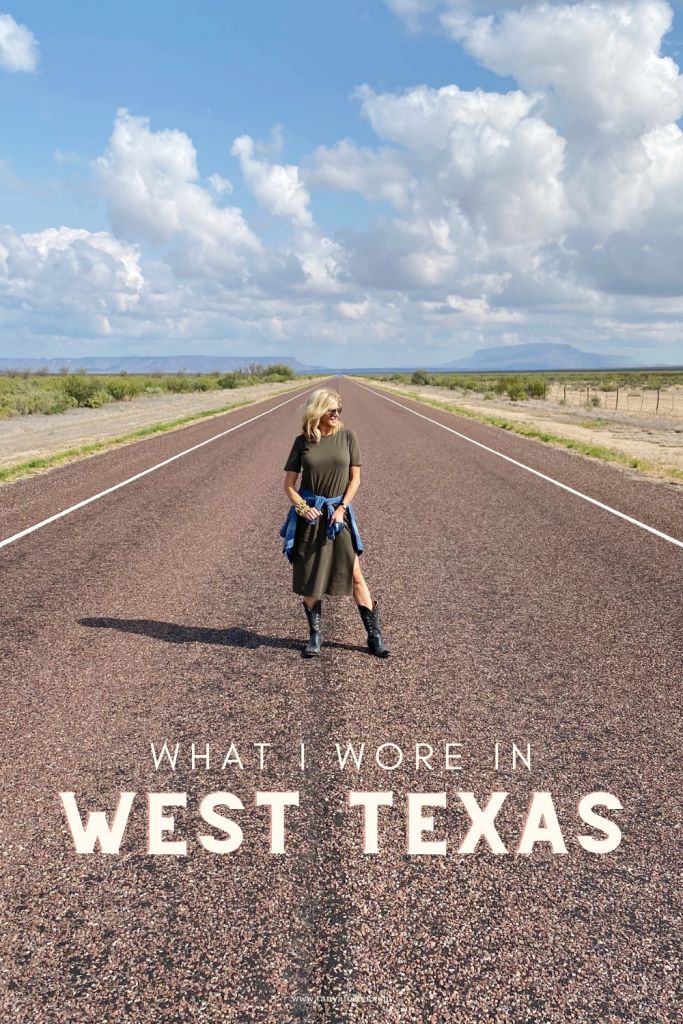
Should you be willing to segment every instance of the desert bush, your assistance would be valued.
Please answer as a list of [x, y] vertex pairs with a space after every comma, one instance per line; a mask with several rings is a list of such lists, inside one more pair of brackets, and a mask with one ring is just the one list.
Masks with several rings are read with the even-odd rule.
[[534, 398], [545, 398], [546, 396], [548, 384], [545, 378], [537, 376], [533, 376], [524, 380], [524, 387], [529, 397]]
[[88, 406], [90, 402], [97, 392], [101, 390], [101, 384], [98, 378], [94, 377], [88, 377], [82, 373], [67, 375], [62, 382], [62, 387], [67, 396], [74, 398], [78, 406]]
[[100, 378], [87, 376], [83, 371], [76, 374], [66, 376], [60, 383], [63, 391], [66, 395], [74, 400], [76, 405], [82, 407], [97, 408], [113, 400], [113, 396], [107, 391], [106, 383]]
[[214, 378], [202, 378], [189, 376], [182, 372], [176, 375], [170, 375], [163, 379], [163, 385], [168, 392], [175, 393], [185, 393], [195, 391], [202, 391], [209, 390], [213, 385], [208, 382]]
[[275, 363], [265, 367], [265, 376], [270, 377], [271, 375], [275, 375], [283, 381], [292, 380], [295, 375], [293, 370], [287, 364]]
[[87, 408], [98, 408], [114, 400], [112, 396], [106, 388], [107, 387], [101, 387], [94, 392], [84, 404]]
[[243, 372], [247, 377], [258, 378], [262, 376], [266, 372], [266, 368], [261, 363], [253, 362], [248, 364], [243, 368]]
[[411, 383], [414, 385], [423, 386], [431, 384], [431, 377], [425, 370], [419, 369], [414, 371], [411, 377]]
[[127, 377], [111, 378], [106, 380], [105, 385], [106, 389], [114, 400], [129, 400], [143, 392], [145, 383], [143, 379], [139, 379]]
[[61, 389], [58, 391], [53, 391], [51, 398], [51, 402], [49, 406], [43, 410], [46, 414], [57, 414], [77, 406], [77, 401], [71, 396], [65, 393]]
[[506, 390], [508, 397], [511, 401], [519, 401], [528, 398], [527, 392], [521, 380], [511, 379], [507, 384]]

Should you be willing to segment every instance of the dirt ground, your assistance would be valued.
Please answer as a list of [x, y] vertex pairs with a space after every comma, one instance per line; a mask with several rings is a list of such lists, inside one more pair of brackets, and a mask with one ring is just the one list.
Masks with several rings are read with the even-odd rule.
[[[512, 402], [506, 398], [486, 399], [479, 393], [452, 391], [446, 387], [399, 385], [398, 390], [423, 398], [435, 399], [485, 414], [496, 415], [568, 438], [616, 450], [655, 463], [656, 469], [650, 475], [656, 478], [677, 482], [670, 472], [671, 468], [683, 471], [683, 417], [662, 414], [661, 409], [676, 407], [683, 397], [683, 387], [670, 388], [662, 392], [659, 415], [637, 411], [618, 410], [572, 405], [563, 405], [556, 399], [532, 399], [521, 402]], [[391, 385], [382, 385], [393, 391]]]
[[98, 409], [78, 408], [54, 415], [33, 414], [0, 421], [0, 468], [8, 467], [38, 457], [44, 457], [58, 452], [123, 435], [153, 424], [165, 422], [207, 410], [261, 399], [285, 393], [302, 386], [302, 381], [294, 385], [290, 383], [257, 385], [246, 388], [143, 397], [127, 401], [113, 402]]

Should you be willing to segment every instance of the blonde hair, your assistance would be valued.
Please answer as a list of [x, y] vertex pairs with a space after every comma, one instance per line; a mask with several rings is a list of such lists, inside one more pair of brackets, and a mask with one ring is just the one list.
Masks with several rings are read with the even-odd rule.
[[[324, 388], [313, 391], [305, 405], [302, 429], [307, 440], [317, 443], [322, 436], [319, 427], [319, 421], [326, 412], [334, 408], [341, 408], [341, 397], [337, 392]], [[339, 418], [335, 427], [335, 433], [344, 426]]]

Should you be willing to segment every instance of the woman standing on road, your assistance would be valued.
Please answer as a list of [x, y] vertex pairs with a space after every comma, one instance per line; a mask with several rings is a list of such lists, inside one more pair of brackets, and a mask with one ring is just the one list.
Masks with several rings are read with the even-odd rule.
[[[367, 632], [369, 651], [380, 658], [390, 655], [383, 642], [377, 601], [373, 601], [361, 570], [358, 557], [363, 548], [351, 502], [360, 485], [360, 450], [355, 433], [345, 428], [340, 420], [342, 409], [340, 394], [324, 388], [312, 392], [305, 406], [302, 432], [295, 440], [285, 467], [284, 490], [293, 506], [280, 533], [285, 539], [284, 552], [293, 564], [293, 591], [302, 596], [311, 635], [303, 655], [309, 657], [320, 654], [322, 640], [321, 633], [322, 595], [353, 596]], [[296, 487], [298, 474], [302, 474], [300, 491]]]

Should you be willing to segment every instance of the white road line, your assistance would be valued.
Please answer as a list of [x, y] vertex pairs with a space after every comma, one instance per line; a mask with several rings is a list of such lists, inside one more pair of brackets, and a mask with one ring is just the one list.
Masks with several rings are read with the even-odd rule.
[[61, 511], [1, 541], [0, 549], [91, 503], [126, 486], [190, 453], [195, 451], [214, 441], [271, 413], [306, 394], [310, 387], [276, 406], [174, 455], [155, 465]]
[[579, 491], [541, 472], [459, 432], [379, 392], [353, 381], [357, 385], [375, 396], [380, 397], [421, 418], [502, 459], [556, 486], [573, 495], [674, 545], [683, 548], [683, 542]]

